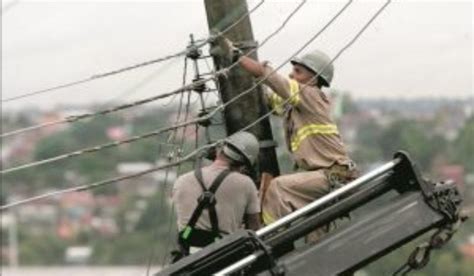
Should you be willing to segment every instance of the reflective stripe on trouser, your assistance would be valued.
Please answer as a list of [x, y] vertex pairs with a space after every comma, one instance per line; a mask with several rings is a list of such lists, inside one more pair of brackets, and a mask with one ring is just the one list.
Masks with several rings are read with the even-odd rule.
[[[318, 170], [316, 171], [310, 171], [298, 172], [293, 174], [280, 176], [272, 180], [272, 181], [266, 192], [262, 207], [262, 216], [265, 226], [300, 208], [329, 193], [329, 185], [324, 170]], [[312, 233], [310, 234], [311, 238], [311, 242], [317, 240], [322, 234], [327, 232], [327, 227], [321, 227], [321, 228]]]

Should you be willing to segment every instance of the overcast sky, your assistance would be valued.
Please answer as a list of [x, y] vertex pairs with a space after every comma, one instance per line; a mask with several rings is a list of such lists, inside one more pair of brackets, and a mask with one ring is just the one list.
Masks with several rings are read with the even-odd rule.
[[[169, 1], [118, 2], [114, 1], [2, 1], [2, 7], [7, 9], [2, 12], [2, 99], [84, 78], [174, 53], [185, 48], [192, 32], [198, 39], [208, 36], [206, 16], [203, 1]], [[473, 94], [473, 58], [472, 54], [473, 4], [469, 1], [462, 2], [448, 1], [396, 1], [390, 5], [353, 46], [346, 51], [335, 63], [336, 72], [333, 82], [335, 88], [349, 91], [354, 98], [381, 97], [465, 97]], [[3, 109], [29, 106], [50, 107], [60, 103], [83, 103], [107, 101], [118, 97], [122, 101], [137, 99], [169, 91], [182, 85], [183, 58], [178, 58], [167, 62], [70, 88], [2, 104]], [[344, 5], [346, 1], [309, 1], [288, 24], [286, 28], [259, 50], [259, 58], [278, 65], [291, 55], [315, 33]], [[355, 1], [350, 8], [322, 35], [308, 47], [306, 52], [317, 47], [333, 56], [348, 42], [383, 2], [379, 1]], [[255, 38], [261, 41], [281, 24], [285, 18], [297, 5], [299, 1], [267, 1], [251, 17]], [[286, 75], [291, 67], [287, 66], [280, 71]], [[250, 8], [260, 1], [247, 1]]]

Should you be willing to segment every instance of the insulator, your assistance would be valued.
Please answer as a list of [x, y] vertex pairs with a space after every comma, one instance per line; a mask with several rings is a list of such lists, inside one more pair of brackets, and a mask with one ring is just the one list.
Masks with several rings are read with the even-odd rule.
[[201, 93], [205, 91], [207, 88], [206, 84], [205, 83], [195, 84], [198, 82], [202, 80], [202, 78], [197, 78], [193, 79], [193, 91], [198, 92], [196, 93]]
[[[205, 119], [199, 120], [198, 124], [201, 126], [205, 127], [209, 127], [212, 123], [210, 119], [211, 118], [209, 118]], [[202, 110], [198, 113], [198, 117], [201, 118], [205, 117], [209, 114], [206, 110]]]
[[195, 60], [201, 57], [202, 53], [202, 50], [194, 46], [188, 46], [187, 48], [188, 50], [186, 55], [187, 57], [192, 59]]

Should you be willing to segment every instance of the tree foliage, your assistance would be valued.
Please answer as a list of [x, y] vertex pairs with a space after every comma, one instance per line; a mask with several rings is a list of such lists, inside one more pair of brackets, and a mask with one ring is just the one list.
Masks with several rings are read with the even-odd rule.
[[453, 153], [452, 159], [455, 161], [465, 165], [466, 168], [469, 172], [474, 173], [474, 116], [469, 119], [464, 127], [460, 132], [456, 140], [455, 140], [453, 148], [454, 148]]

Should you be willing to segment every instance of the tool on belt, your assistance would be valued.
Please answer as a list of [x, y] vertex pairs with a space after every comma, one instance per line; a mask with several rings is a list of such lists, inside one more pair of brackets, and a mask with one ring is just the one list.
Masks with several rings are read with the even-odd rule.
[[335, 190], [341, 187], [345, 184], [357, 178], [359, 174], [354, 163], [352, 161], [347, 165], [342, 165], [336, 164], [324, 170], [326, 176], [329, 183], [330, 192], [331, 191]]

